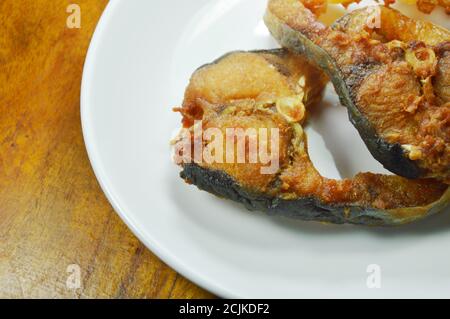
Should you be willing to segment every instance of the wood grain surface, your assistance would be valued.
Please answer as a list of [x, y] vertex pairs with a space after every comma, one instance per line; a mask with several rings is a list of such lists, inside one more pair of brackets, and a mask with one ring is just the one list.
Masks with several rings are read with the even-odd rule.
[[[105, 198], [94, 176], [86, 154], [81, 131], [79, 108], [80, 84], [85, 55], [96, 24], [106, 4], [107, 0], [0, 0], [0, 149], [0, 297], [7, 298], [186, 298], [207, 298], [213, 296], [191, 283], [166, 266], [137, 240], [117, 216]], [[67, 6], [71, 3], [78, 4], [81, 9], [81, 28], [67, 28]], [[73, 274], [71, 264], [79, 266], [81, 282], [80, 289], [66, 283]]]

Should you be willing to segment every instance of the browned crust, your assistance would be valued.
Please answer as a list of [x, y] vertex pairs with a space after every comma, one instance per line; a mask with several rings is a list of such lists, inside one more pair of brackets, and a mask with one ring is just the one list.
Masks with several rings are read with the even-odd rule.
[[[379, 139], [402, 149], [402, 155], [420, 169], [420, 176], [440, 179], [446, 182], [450, 182], [450, 107], [446, 99], [449, 68], [447, 63], [448, 55], [442, 53], [450, 42], [436, 42], [450, 38], [450, 31], [436, 27], [429, 23], [421, 22], [419, 24], [394, 10], [382, 7], [381, 27], [377, 32], [363, 30], [357, 33], [345, 28], [332, 29], [318, 22], [315, 15], [299, 0], [270, 0], [266, 17], [266, 21], [274, 36], [279, 39], [283, 38], [282, 44], [310, 55], [312, 60], [322, 59], [312, 51], [314, 45], [325, 52], [334, 63], [327, 67], [337, 80], [332, 83], [344, 83], [350, 95], [349, 101], [374, 129]], [[411, 41], [405, 44], [404, 50], [410, 50], [418, 57], [418, 52], [436, 55], [436, 63], [431, 63], [421, 68], [413, 68], [405, 58], [406, 54], [391, 46], [387, 41], [399, 38], [398, 34], [403, 34], [402, 39], [407, 40], [416, 36], [421, 39], [440, 32], [434, 40], [430, 36], [427, 44], [421, 41]], [[311, 41], [312, 45], [304, 44], [296, 38], [290, 39], [279, 23]], [[388, 164], [389, 157], [382, 154], [376, 158], [399, 174], [412, 177], [395, 164]], [[423, 30], [406, 31], [421, 26]], [[376, 150], [383, 150], [381, 146], [373, 144]], [[319, 61], [318, 64], [327, 65], [327, 62]], [[390, 147], [385, 149], [385, 153], [390, 152]], [[375, 32], [382, 37], [374, 37]], [[399, 25], [404, 27], [399, 31]]]

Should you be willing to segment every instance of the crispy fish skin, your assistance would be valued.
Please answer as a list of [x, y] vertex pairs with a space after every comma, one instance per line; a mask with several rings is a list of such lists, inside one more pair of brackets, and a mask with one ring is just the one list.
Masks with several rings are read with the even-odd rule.
[[311, 195], [295, 199], [286, 199], [252, 191], [244, 187], [229, 175], [222, 171], [206, 169], [196, 164], [185, 164], [180, 176], [189, 183], [195, 185], [200, 189], [220, 197], [232, 200], [242, 204], [250, 211], [261, 211], [273, 216], [280, 216], [307, 221], [313, 221], [337, 224], [349, 224], [369, 226], [397, 226], [414, 222], [435, 214], [445, 209], [450, 201], [450, 192], [448, 188], [439, 199], [425, 206], [409, 207], [384, 210], [353, 205], [334, 203], [336, 204], [325, 203]]
[[[375, 32], [384, 38], [385, 41], [399, 40], [404, 42], [415, 41], [421, 41], [433, 46], [449, 41], [449, 31], [442, 27], [426, 21], [416, 20], [410, 18], [400, 13], [399, 11], [382, 6], [370, 6], [360, 9], [354, 10], [337, 20], [332, 26], [333, 29], [347, 33], [352, 33], [357, 34], [363, 31], [370, 32]], [[367, 17], [374, 13], [374, 9], [378, 11], [379, 17], [380, 28], [371, 29], [367, 28]]]
[[[400, 2], [404, 2], [410, 4], [416, 4], [418, 10], [424, 13], [428, 14], [432, 12], [435, 8], [439, 6], [443, 8], [447, 14], [450, 14], [450, 0], [400, 0]], [[328, 0], [329, 3], [339, 3], [346, 7], [353, 3], [359, 3], [361, 0]], [[396, 2], [396, 0], [384, 0], [385, 6], [388, 7]]]
[[[183, 163], [180, 175], [185, 181], [213, 194], [244, 204], [248, 209], [262, 211], [270, 214], [311, 221], [319, 221], [340, 224], [348, 223], [360, 225], [383, 226], [405, 224], [441, 211], [448, 204], [450, 193], [447, 185], [431, 180], [421, 180], [413, 181], [397, 176], [363, 173], [356, 175], [353, 179], [335, 180], [322, 177], [314, 167], [308, 156], [306, 134], [298, 136], [294, 128], [300, 124], [288, 123], [272, 105], [277, 99], [299, 93], [295, 85], [300, 77], [305, 77], [306, 88], [315, 87], [304, 101], [308, 108], [317, 107], [307, 100], [316, 101], [320, 96], [321, 90], [327, 81], [319, 71], [312, 67], [301, 57], [283, 50], [274, 51], [242, 52], [229, 54], [211, 64], [206, 65], [195, 72], [186, 91], [183, 106], [176, 110], [182, 113], [184, 128], [190, 128], [193, 124], [193, 118], [203, 120], [203, 128], [214, 127], [224, 130], [233, 127], [247, 128], [254, 127], [277, 127], [280, 131], [280, 166], [276, 173], [261, 175], [259, 164], [243, 163]], [[247, 81], [250, 75], [252, 82]]]
[[[200, 67], [193, 75], [184, 97], [183, 105], [180, 111], [183, 115], [183, 123], [185, 127], [191, 126], [194, 120], [202, 118], [203, 114], [201, 101], [205, 101], [211, 104], [219, 105], [234, 100], [252, 99], [259, 102], [266, 102], [283, 95], [287, 96], [296, 94], [295, 90], [296, 82], [301, 75], [307, 75], [307, 80], [313, 83], [306, 83], [309, 88], [309, 97], [306, 102], [306, 106], [316, 103], [321, 99], [321, 94], [324, 86], [328, 81], [324, 73], [316, 68], [311, 63], [306, 63], [304, 58], [294, 55], [283, 49], [274, 49], [270, 50], [236, 51], [228, 53], [214, 61]], [[265, 77], [265, 81], [259, 80]]]
[[[448, 59], [450, 31], [425, 22], [420, 22], [422, 29], [411, 30], [416, 26], [415, 21], [404, 16], [392, 9], [380, 7], [381, 17], [381, 27], [374, 32], [349, 32], [349, 28], [330, 28], [318, 22], [315, 13], [317, 6], [312, 6], [310, 1], [290, 0], [270, 0], [265, 17], [266, 24], [274, 37], [283, 47], [305, 55], [327, 73], [334, 85], [342, 104], [347, 107], [350, 119], [360, 134], [373, 156], [389, 170], [399, 175], [409, 178], [435, 178], [450, 183], [450, 104], [446, 99], [448, 87]], [[406, 59], [408, 52], [425, 52], [430, 58], [435, 56], [435, 64], [430, 62], [427, 69], [414, 69]], [[398, 42], [385, 42], [398, 39], [407, 41], [415, 37], [422, 41], [412, 41], [405, 43], [403, 48], [392, 46]], [[399, 26], [406, 28], [401, 32], [390, 32]], [[341, 20], [348, 22], [351, 18], [347, 17]], [[391, 20], [398, 20], [402, 23], [396, 23]], [[428, 36], [435, 33], [435, 37]]]

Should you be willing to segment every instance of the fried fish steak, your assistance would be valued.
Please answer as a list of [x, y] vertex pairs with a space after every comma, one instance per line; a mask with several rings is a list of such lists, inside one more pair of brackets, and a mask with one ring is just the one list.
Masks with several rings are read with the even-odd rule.
[[[229, 129], [277, 129], [279, 137], [278, 158], [278, 168], [269, 174], [261, 174], [263, 164], [246, 161], [242, 163], [231, 162], [211, 163], [195, 160], [191, 154], [178, 154], [189, 160], [180, 163], [182, 169], [181, 176], [185, 181], [213, 194], [244, 204], [248, 209], [264, 211], [271, 215], [277, 215], [305, 220], [328, 222], [340, 224], [347, 223], [363, 225], [397, 225], [411, 222], [441, 211], [448, 203], [450, 195], [447, 185], [433, 180], [409, 180], [399, 176], [367, 173], [360, 173], [351, 179], [336, 180], [323, 177], [315, 168], [308, 155], [307, 138], [303, 128], [309, 109], [316, 107], [327, 78], [302, 57], [284, 50], [238, 52], [229, 54], [212, 63], [201, 68], [194, 73], [186, 90], [183, 106], [175, 109], [183, 115], [183, 128], [192, 132], [201, 122], [203, 131], [212, 128], [220, 130], [224, 134]], [[203, 146], [207, 150], [212, 140], [200, 138]], [[250, 141], [246, 140], [246, 160], [250, 157], [248, 145]], [[222, 153], [226, 153], [225, 145]]]
[[450, 32], [446, 29], [424, 21], [413, 20], [392, 9], [382, 6], [369, 7], [350, 13], [342, 18], [331, 28], [317, 21], [317, 15], [323, 13], [323, 4], [325, 0], [304, 1], [296, 0], [270, 0], [265, 17], [265, 22], [275, 39], [284, 47], [306, 56], [328, 74], [340, 98], [342, 104], [348, 108], [349, 116], [372, 154], [387, 169], [397, 174], [411, 179], [422, 178], [436, 178], [446, 183], [450, 183]]

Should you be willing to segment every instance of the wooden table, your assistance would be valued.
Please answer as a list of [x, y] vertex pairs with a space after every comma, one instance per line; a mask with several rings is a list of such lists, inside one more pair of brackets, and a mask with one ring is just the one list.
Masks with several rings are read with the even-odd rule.
[[[12, 298], [29, 297], [68, 298], [72, 297], [89, 298], [195, 298], [212, 297], [209, 293], [191, 283], [166, 266], [137, 240], [118, 217], [105, 198], [94, 176], [86, 154], [81, 131], [79, 108], [80, 84], [85, 55], [96, 24], [106, 4], [107, 0], [1, 0], [0, 5], [0, 148], [0, 297]], [[68, 28], [67, 18], [77, 11], [66, 12], [69, 3], [78, 4], [81, 11], [81, 28]]]

